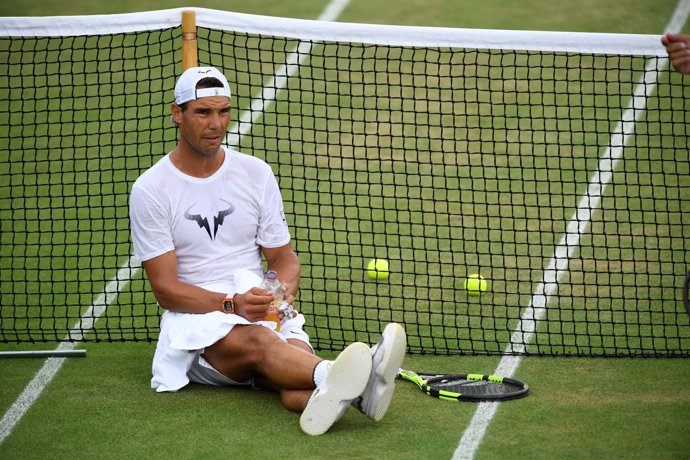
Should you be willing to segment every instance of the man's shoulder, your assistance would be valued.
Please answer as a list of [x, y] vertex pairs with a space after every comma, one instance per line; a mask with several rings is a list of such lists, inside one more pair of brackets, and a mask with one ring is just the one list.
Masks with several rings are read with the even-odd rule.
[[227, 156], [228, 156], [235, 161], [242, 161], [250, 163], [259, 164], [267, 164], [265, 161], [258, 157], [245, 153], [236, 150], [230, 147], [223, 147], [225, 151]]
[[228, 147], [224, 147], [226, 152], [226, 156], [231, 159], [231, 167], [236, 166], [234, 167], [240, 166], [246, 169], [250, 172], [264, 171], [265, 174], [272, 171], [270, 165], [260, 158], [244, 153], [240, 152]]
[[145, 188], [153, 185], [157, 183], [161, 180], [161, 175], [165, 175], [167, 170], [166, 164], [168, 160], [167, 155], [161, 158], [142, 173], [140, 175], [134, 182], [134, 187]]

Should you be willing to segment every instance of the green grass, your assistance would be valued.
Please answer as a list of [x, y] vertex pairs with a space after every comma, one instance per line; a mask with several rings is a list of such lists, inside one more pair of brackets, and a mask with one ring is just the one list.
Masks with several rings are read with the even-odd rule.
[[[272, 164], [280, 164], [276, 151], [292, 151], [290, 171], [281, 178], [299, 226], [298, 247], [305, 269], [304, 303], [315, 304], [316, 327], [309, 331], [321, 344], [337, 346], [356, 337], [373, 342], [379, 323], [407, 318], [405, 297], [419, 295], [430, 303], [414, 313], [427, 322], [409, 327], [411, 348], [428, 354], [408, 355], [404, 367], [415, 370], [493, 372], [498, 357], [432, 356], [436, 349], [472, 351], [495, 329], [486, 346], [498, 353], [540, 279], [545, 246], [556, 243], [600, 153], [572, 150], [566, 155], [533, 144], [523, 157], [516, 142], [527, 128], [543, 130], [545, 136], [568, 136], [533, 112], [517, 90], [529, 88], [529, 79], [477, 79], [467, 70], [462, 76], [476, 102], [465, 115], [475, 127], [458, 134], [469, 141], [449, 146], [439, 139], [418, 146], [406, 137], [420, 126], [441, 124], [461, 108], [429, 104], [427, 116], [400, 101], [398, 123], [355, 121], [344, 127], [353, 134], [342, 139], [330, 131], [326, 113], [313, 113], [323, 138], [292, 137], [296, 121], [292, 117], [267, 115], [282, 128], [256, 128], [242, 149], [264, 153]], [[191, 386], [175, 394], [158, 395], [148, 387], [153, 344], [89, 343], [87, 359], [70, 359], [0, 448], [0, 458], [276, 458], [450, 458], [477, 405], [453, 404], [425, 397], [414, 385], [400, 381], [389, 415], [377, 425], [352, 411], [324, 437], [309, 438], [300, 433], [297, 415], [285, 411], [272, 393]], [[94, 93], [61, 115], [56, 106], [34, 125], [39, 143], [27, 146], [18, 127], [11, 123], [10, 162], [0, 163], [4, 177], [22, 167], [10, 180], [27, 185], [22, 204], [30, 221], [37, 221], [38, 209], [51, 204], [64, 225], [52, 228], [53, 237], [38, 233], [14, 242], [30, 249], [29, 258], [13, 257], [11, 246], [3, 244], [0, 259], [3, 320], [16, 314], [10, 280], [26, 280], [26, 292], [45, 301], [16, 327], [35, 329], [52, 321], [67, 329], [130, 253], [126, 226], [114, 224], [113, 216], [124, 221], [126, 177], [119, 177], [121, 165], [135, 161], [134, 176], [174, 143], [161, 100], [129, 102], [150, 112], [158, 124], [141, 128], [124, 105], [127, 84], [106, 82], [115, 110], [96, 110]], [[684, 204], [646, 219], [659, 203], [690, 203], [689, 197], [667, 201], [664, 193], [683, 184], [669, 182], [689, 175], [687, 158], [668, 156], [674, 146], [687, 144], [684, 113], [689, 109], [665, 95], [661, 103], [673, 109], [666, 124], [639, 122], [638, 149], [604, 199], [603, 209], [629, 209], [630, 215], [616, 217], [615, 212], [596, 214], [579, 258], [572, 262], [555, 322], [536, 336], [537, 344], [567, 351], [584, 345], [607, 350], [688, 345], [668, 337], [687, 337], [688, 319], [677, 300], [677, 273], [656, 269], [648, 261], [687, 267], [682, 216], [690, 211]], [[689, 360], [553, 358], [525, 358], [515, 375], [531, 385], [529, 398], [501, 404], [476, 458], [686, 458], [690, 447], [687, 431]], [[339, 20], [343, 21], [435, 26], [660, 34], [671, 14], [675, 1], [638, 1], [633, 7], [616, 1], [441, 2], [433, 1], [366, 2], [353, 0]], [[155, 332], [155, 308], [143, 275], [139, 273], [91, 336], [103, 340], [139, 337], [143, 328]], [[131, 1], [50, 3], [38, 0], [0, 4], [0, 15], [98, 14], [187, 6], [184, 2]], [[325, 1], [204, 2], [204, 7], [289, 17], [316, 18]], [[8, 409], [41, 366], [43, 360], [0, 360], [0, 412]], [[338, 70], [328, 75], [340, 83], [328, 100], [379, 115], [392, 107], [370, 106], [374, 99], [357, 92], [364, 81], [381, 77]], [[492, 266], [491, 292], [471, 300], [456, 292], [448, 276], [466, 272]], [[394, 264], [390, 283], [362, 283], [365, 261], [383, 249]], [[95, 151], [94, 136], [103, 120], [111, 120], [117, 132], [100, 141], [116, 143], [112, 160]], [[76, 134], [73, 143], [64, 145], [61, 165], [31, 161], [47, 158], [46, 150], [64, 133]], [[619, 112], [594, 119], [596, 112], [583, 112], [580, 137], [606, 126]], [[96, 217], [106, 231], [81, 241], [83, 214]], [[514, 84], [514, 100], [492, 101], [489, 86]], [[511, 122], [489, 134], [477, 129], [492, 112]], [[148, 151], [136, 160], [126, 146], [148, 137]], [[451, 94], [441, 77], [426, 94], [435, 97]], [[546, 101], [548, 115], [567, 116], [578, 108], [548, 108], [557, 101]], [[362, 163], [373, 143], [380, 147], [381, 161]], [[297, 111], [301, 101], [285, 95], [280, 110]], [[271, 74], [270, 64], [251, 68], [251, 83], [260, 85], [259, 70]], [[364, 176], [380, 180], [378, 188], [364, 189], [355, 180]], [[54, 347], [50, 344], [0, 345], [1, 350]], [[70, 286], [77, 279], [89, 285], [90, 291], [74, 294]], [[57, 203], [56, 188], [68, 187], [67, 203]], [[239, 91], [238, 107], [247, 106], [249, 90]], [[438, 151], [463, 151], [449, 163]], [[340, 156], [331, 155], [327, 145], [345, 144]], [[405, 203], [405, 212], [392, 213], [397, 198]], [[325, 325], [342, 328], [343, 333], [322, 333]], [[458, 65], [435, 68], [445, 75], [458, 69]], [[112, 179], [114, 190], [94, 185]], [[35, 158], [19, 157], [19, 150], [35, 152]], [[2, 218], [11, 209], [2, 195]], [[584, 84], [583, 89], [595, 93], [603, 88]], [[458, 230], [462, 237], [449, 244], [449, 236]], [[437, 187], [441, 170], [446, 191]], [[602, 256], [605, 247], [623, 248]], [[56, 234], [64, 244], [50, 247]], [[292, 142], [270, 140], [278, 134]], [[160, 83], [170, 90], [172, 77]], [[641, 314], [646, 325], [634, 327]], [[608, 138], [587, 141], [606, 145]], [[528, 114], [536, 125], [524, 126]], [[320, 175], [330, 166], [328, 181]], [[86, 213], [87, 204], [99, 214]]]
[[[396, 395], [386, 419], [376, 425], [352, 409], [325, 437], [306, 438], [299, 430], [298, 416], [281, 408], [276, 394], [192, 385], [175, 394], [158, 394], [149, 389], [150, 362], [155, 346], [144, 344], [90, 344], [87, 358], [70, 358], [59, 375], [0, 448], [0, 457], [21, 459], [42, 457], [50, 453], [50, 458], [218, 458], [232, 456], [242, 458], [272, 458], [278, 448], [283, 455], [308, 459], [333, 458], [339, 459], [450, 458], [477, 405], [470, 403], [452, 403], [427, 397], [409, 382], [398, 381]], [[690, 447], [686, 427], [690, 398], [681, 385], [690, 377], [690, 360], [624, 360], [541, 358], [527, 358], [516, 374], [532, 386], [529, 397], [501, 404], [495, 421], [490, 427], [476, 458], [501, 458], [509, 453], [515, 458], [682, 458]], [[404, 367], [421, 370], [484, 372], [494, 367], [494, 358], [407, 356]], [[38, 365], [38, 360], [3, 360], [3, 385], [0, 394], [0, 408], [5, 409]]]
[[673, 0], [640, 0], [626, 6], [619, 2], [591, 0], [572, 2], [533, 0], [523, 1], [518, 5], [508, 0], [498, 0], [478, 3], [472, 0], [460, 0], [452, 2], [445, 0], [408, 0], [396, 3], [395, 8], [385, 2], [353, 2], [341, 17], [341, 21], [429, 26], [523, 30], [571, 31], [592, 32], [637, 33], [658, 34], [666, 24], [671, 12], [677, 3]]

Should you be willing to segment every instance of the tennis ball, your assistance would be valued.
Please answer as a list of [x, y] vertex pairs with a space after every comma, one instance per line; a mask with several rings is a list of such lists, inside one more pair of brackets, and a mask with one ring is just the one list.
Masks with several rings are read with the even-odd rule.
[[463, 284], [464, 289], [468, 290], [468, 294], [476, 296], [487, 290], [488, 283], [484, 277], [478, 274], [470, 274]]
[[376, 280], [380, 281], [388, 279], [389, 275], [389, 265], [387, 260], [383, 259], [373, 259], [368, 262], [367, 269], [368, 275], [371, 280]]

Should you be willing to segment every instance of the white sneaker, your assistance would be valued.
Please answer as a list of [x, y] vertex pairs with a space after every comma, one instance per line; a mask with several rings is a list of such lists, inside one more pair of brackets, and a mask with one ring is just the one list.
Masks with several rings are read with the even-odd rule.
[[367, 385], [361, 397], [353, 401], [353, 406], [375, 421], [381, 420], [387, 411], [391, 401], [395, 387], [395, 381], [404, 358], [406, 351], [406, 334], [402, 326], [396, 323], [390, 323], [385, 328], [378, 344], [371, 348], [373, 366]]
[[355, 342], [344, 349], [334, 361], [327, 375], [316, 389], [309, 400], [300, 420], [301, 429], [307, 434], [314, 436], [323, 434], [337, 421], [341, 418], [347, 408], [353, 400], [361, 395], [365, 388], [372, 370], [372, 357], [370, 348], [365, 343]]

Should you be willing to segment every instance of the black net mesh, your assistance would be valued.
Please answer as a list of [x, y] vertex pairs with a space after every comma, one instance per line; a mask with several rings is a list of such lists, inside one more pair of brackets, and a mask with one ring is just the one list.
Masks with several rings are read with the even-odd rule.
[[[690, 86], [655, 57], [453, 48], [413, 48], [338, 42], [307, 42], [200, 28], [198, 64], [216, 66], [228, 76], [233, 92], [233, 126], [229, 143], [272, 164], [280, 184], [295, 247], [304, 267], [298, 307], [307, 317], [307, 329], [317, 349], [337, 349], [354, 340], [374, 342], [386, 322], [397, 321], [406, 327], [410, 352], [441, 354], [523, 354], [599, 356], [690, 356], [690, 329], [680, 290], [689, 262], [690, 161], [688, 149]], [[130, 187], [139, 174], [175, 146], [177, 133], [168, 117], [175, 77], [179, 72], [179, 28], [122, 35], [50, 38], [0, 38], [0, 269], [0, 342], [156, 340], [160, 313], [143, 274], [131, 256], [127, 202]], [[365, 267], [371, 258], [387, 258], [391, 273], [387, 281], [369, 281]], [[472, 273], [487, 278], [488, 290], [472, 297], [462, 283]]]

